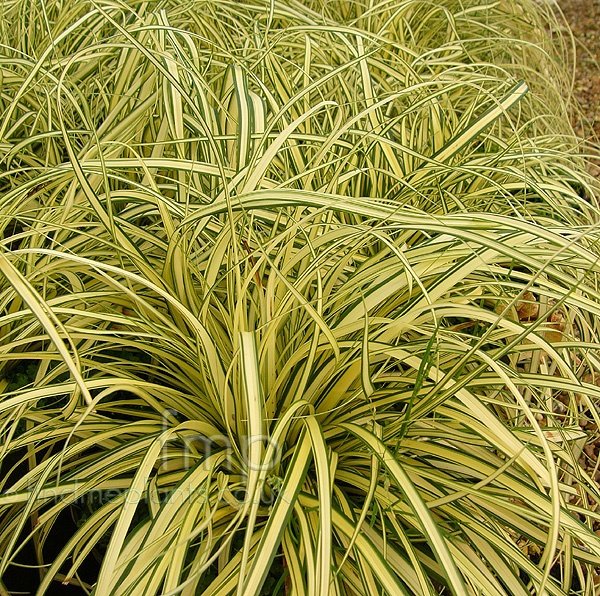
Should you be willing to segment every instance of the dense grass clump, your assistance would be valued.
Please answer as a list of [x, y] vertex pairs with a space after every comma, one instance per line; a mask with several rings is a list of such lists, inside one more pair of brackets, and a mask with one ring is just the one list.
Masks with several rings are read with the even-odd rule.
[[[0, 349], [1, 389], [0, 595], [4, 596], [27, 547], [33, 550], [41, 595], [59, 580], [95, 596], [208, 595], [541, 595], [593, 594], [600, 559], [599, 490], [581, 455], [600, 424], [598, 190], [565, 115], [569, 85], [544, 27], [553, 17], [528, 0], [272, 2], [7, 0], [2, 5], [0, 52]], [[72, 531], [60, 531], [66, 517], [73, 517]]]

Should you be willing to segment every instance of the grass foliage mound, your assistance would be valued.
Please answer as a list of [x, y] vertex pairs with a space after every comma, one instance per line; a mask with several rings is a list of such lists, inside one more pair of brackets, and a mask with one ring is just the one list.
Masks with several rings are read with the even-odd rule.
[[[600, 489], [586, 469], [584, 445], [598, 428], [600, 307], [597, 193], [565, 114], [568, 85], [544, 26], [553, 17], [528, 0], [262, 1], [143, 1], [7, 0], [2, 3], [0, 53], [0, 367], [2, 375], [0, 406], [0, 595], [9, 593], [8, 578], [28, 547], [35, 552], [40, 595], [62, 580], [96, 596], [211, 595], [544, 595], [593, 594], [600, 560]], [[69, 536], [59, 530], [72, 517]]]

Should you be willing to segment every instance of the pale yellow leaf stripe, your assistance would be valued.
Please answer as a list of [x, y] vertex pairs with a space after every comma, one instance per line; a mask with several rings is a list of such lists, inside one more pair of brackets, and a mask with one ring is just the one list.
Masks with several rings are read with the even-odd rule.
[[331, 539], [332, 521], [331, 517], [332, 503], [331, 493], [332, 489], [328, 448], [321, 426], [315, 417], [311, 416], [305, 420], [306, 426], [311, 442], [316, 470], [319, 505], [318, 543], [316, 557], [315, 582], [318, 595], [327, 596], [331, 579], [331, 566], [332, 546]]
[[263, 458], [263, 399], [260, 378], [260, 373], [255, 334], [251, 332], [240, 332], [239, 336], [240, 344], [240, 361], [246, 406], [247, 430], [248, 434], [246, 438], [248, 443], [246, 472], [247, 476], [246, 499], [246, 508], [254, 504], [248, 519], [239, 576], [238, 595], [243, 594], [243, 583], [250, 550], [251, 538], [254, 532], [257, 510], [257, 505], [260, 500], [260, 493], [262, 485], [259, 481]]
[[257, 596], [265, 580], [287, 524], [291, 515], [311, 460], [311, 442], [305, 430], [300, 437], [289, 465], [276, 502], [265, 526], [244, 587], [243, 596]]
[[[5, 255], [0, 253], [0, 271], [5, 277], [28, 306], [50, 337], [70, 371], [88, 406], [92, 404], [92, 398], [81, 374], [81, 370], [74, 344], [71, 340], [68, 333], [41, 297], [23, 276], [6, 257]], [[73, 357], [60, 335], [65, 336], [73, 348], [74, 355]]]
[[[356, 536], [354, 544], [360, 555], [386, 591], [391, 596], [409, 596], [408, 592], [382, 555], [382, 551], [367, 537], [367, 532], [359, 532]], [[351, 520], [334, 506], [332, 509], [332, 523], [335, 528], [349, 538], [354, 535], [356, 527], [354, 521]], [[298, 500], [300, 505], [306, 508], [317, 508], [319, 503], [318, 499], [305, 493], [300, 493]]]
[[339, 425], [350, 432], [362, 441], [379, 459], [395, 480], [398, 487], [404, 494], [411, 508], [414, 512], [431, 547], [447, 578], [455, 596], [468, 596], [464, 581], [458, 570], [444, 538], [429, 509], [408, 475], [397, 460], [381, 440], [365, 429], [352, 423], [343, 423]]
[[432, 159], [438, 162], [445, 162], [459, 151], [467, 144], [477, 137], [487, 128], [512, 107], [521, 100], [528, 91], [528, 85], [524, 82], [520, 82], [513, 87], [503, 98], [485, 112], [472, 123], [467, 128], [452, 139], [434, 155]]

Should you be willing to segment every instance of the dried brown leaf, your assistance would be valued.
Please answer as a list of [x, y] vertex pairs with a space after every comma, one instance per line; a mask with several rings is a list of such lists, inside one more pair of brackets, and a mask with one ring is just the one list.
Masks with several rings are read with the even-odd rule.
[[523, 298], [516, 303], [516, 308], [520, 321], [529, 321], [537, 319], [539, 312], [539, 304], [533, 294], [528, 290], [523, 296]]

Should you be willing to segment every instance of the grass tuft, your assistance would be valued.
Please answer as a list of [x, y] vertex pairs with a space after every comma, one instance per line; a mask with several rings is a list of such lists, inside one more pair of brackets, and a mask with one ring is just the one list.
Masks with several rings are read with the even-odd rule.
[[[565, 118], [569, 86], [559, 54], [544, 32], [555, 17], [530, 0], [446, 0], [328, 1], [94, 2], [6, 0], [0, 23], [0, 372], [0, 462], [0, 594], [4, 596], [26, 545], [33, 545], [41, 596], [58, 580], [95, 596], [408, 594], [593, 596], [600, 564], [600, 491], [585, 459], [599, 426], [599, 185], [586, 171], [586, 151]], [[66, 513], [76, 518], [71, 532], [57, 530]]]

